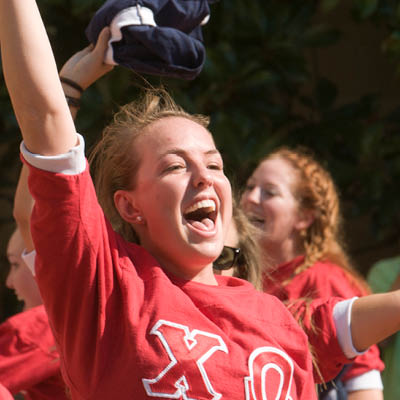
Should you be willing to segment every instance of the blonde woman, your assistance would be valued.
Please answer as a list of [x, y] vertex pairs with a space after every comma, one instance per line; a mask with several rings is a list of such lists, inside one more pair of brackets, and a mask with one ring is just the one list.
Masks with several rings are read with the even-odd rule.
[[[32, 235], [37, 254], [35, 268], [38, 282], [61, 355], [64, 374], [73, 399], [150, 398], [254, 399], [259, 398], [316, 399], [308, 339], [291, 315], [278, 299], [255, 290], [251, 284], [241, 279], [214, 275], [213, 262], [220, 255], [232, 216], [232, 196], [230, 184], [223, 171], [222, 158], [207, 127], [207, 118], [186, 113], [163, 92], [151, 93], [143, 100], [123, 107], [103, 136], [95, 152], [97, 197], [85, 161], [83, 138], [77, 134], [61, 86], [50, 45], [34, 0], [0, 0], [0, 38], [4, 75], [23, 137], [22, 153], [30, 169], [29, 183], [35, 202], [32, 218]], [[314, 307], [313, 315], [324, 315], [328, 332], [326, 339], [315, 343], [321, 353], [334, 354], [334, 358], [327, 361], [324, 371], [330, 376], [352, 357], [400, 328], [400, 292], [393, 295], [373, 295], [351, 301], [336, 298]], [[366, 329], [372, 320], [375, 328]]]

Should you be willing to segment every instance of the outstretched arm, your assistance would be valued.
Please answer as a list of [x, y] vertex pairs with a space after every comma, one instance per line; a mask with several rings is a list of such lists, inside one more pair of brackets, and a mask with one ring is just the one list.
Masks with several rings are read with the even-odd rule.
[[370, 295], [357, 299], [354, 303], [352, 308], [351, 323], [351, 330], [353, 342], [356, 349], [360, 351], [367, 349], [371, 345], [379, 342], [400, 330], [400, 290], [387, 293]]
[[382, 390], [374, 389], [368, 389], [364, 390], [359, 390], [351, 392], [347, 394], [347, 399], [350, 400], [382, 400], [384, 399]]
[[14, 109], [23, 137], [26, 146], [30, 152], [45, 155], [55, 155], [67, 152], [77, 144], [77, 138], [73, 121], [60, 83], [57, 68], [49, 41], [35, 0], [0, 0], [0, 37], [2, 62], [5, 79]]
[[400, 274], [399, 274], [393, 283], [390, 289], [391, 291], [400, 289]]

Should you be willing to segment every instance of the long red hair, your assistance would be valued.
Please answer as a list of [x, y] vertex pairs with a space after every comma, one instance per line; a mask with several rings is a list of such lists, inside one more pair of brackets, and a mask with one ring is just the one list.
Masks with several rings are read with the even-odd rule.
[[338, 192], [330, 173], [311, 155], [310, 151], [303, 148], [291, 149], [283, 146], [267, 156], [264, 160], [276, 158], [286, 161], [293, 169], [296, 175], [295, 183], [292, 190], [301, 210], [310, 210], [313, 214], [314, 220], [308, 228], [300, 232], [300, 246], [305, 255], [303, 263], [296, 268], [293, 274], [297, 275], [311, 266], [316, 262], [326, 260], [336, 264], [343, 268], [348, 274], [350, 280], [354, 282], [364, 292], [369, 293], [370, 289], [364, 279], [352, 266], [348, 255], [344, 247], [342, 237], [342, 220]]

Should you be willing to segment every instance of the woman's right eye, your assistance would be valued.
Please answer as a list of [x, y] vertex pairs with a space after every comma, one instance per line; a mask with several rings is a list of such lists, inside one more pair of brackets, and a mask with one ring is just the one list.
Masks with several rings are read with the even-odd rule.
[[270, 188], [264, 188], [262, 191], [262, 193], [263, 197], [267, 197], [267, 198], [276, 196], [278, 193], [276, 189]]
[[255, 185], [253, 184], [246, 184], [245, 187], [245, 191], [252, 191], [254, 189]]
[[180, 164], [174, 164], [170, 166], [165, 169], [165, 172], [169, 172], [181, 169], [182, 168], [184, 168], [184, 166]]

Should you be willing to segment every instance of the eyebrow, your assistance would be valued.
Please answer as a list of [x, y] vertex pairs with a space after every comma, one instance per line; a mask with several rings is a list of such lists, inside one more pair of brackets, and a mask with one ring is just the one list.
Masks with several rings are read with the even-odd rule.
[[[170, 154], [174, 154], [182, 156], [188, 153], [186, 150], [183, 150], [179, 148], [172, 148], [165, 152], [161, 154], [160, 153], [159, 159], [160, 159], [165, 156]], [[213, 155], [215, 154], [220, 155], [220, 152], [216, 149], [211, 149], [203, 153], [206, 155]]]

